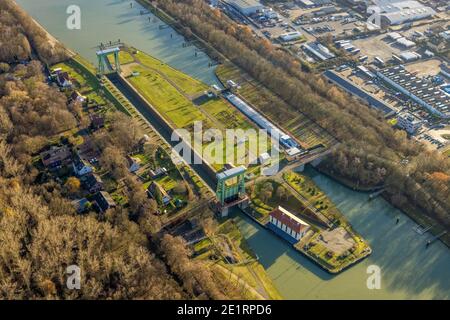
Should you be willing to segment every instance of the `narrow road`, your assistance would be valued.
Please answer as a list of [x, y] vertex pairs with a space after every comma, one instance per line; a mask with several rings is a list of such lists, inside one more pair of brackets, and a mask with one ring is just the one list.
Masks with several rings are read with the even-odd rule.
[[239, 287], [245, 288], [245, 291], [248, 291], [252, 293], [256, 299], [261, 300], [265, 300], [267, 299], [245, 281], [235, 274], [221, 265], [219, 264], [215, 264], [214, 267], [220, 269], [221, 272], [225, 275], [229, 274], [230, 280], [231, 278], [235, 280]]

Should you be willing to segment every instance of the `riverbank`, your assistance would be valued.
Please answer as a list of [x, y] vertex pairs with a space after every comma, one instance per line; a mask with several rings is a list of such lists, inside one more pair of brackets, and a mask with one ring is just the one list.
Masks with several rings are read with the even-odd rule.
[[[346, 187], [355, 191], [367, 193], [380, 191], [384, 187], [380, 186], [362, 186], [356, 184], [350, 180], [335, 174], [329, 171], [324, 167], [319, 165], [314, 168], [322, 174], [339, 183]], [[420, 226], [424, 227], [431, 226], [435, 224], [434, 220], [433, 220], [427, 216], [422, 214], [419, 209], [410, 205], [407, 203], [401, 208], [396, 208], [414, 221]], [[448, 233], [440, 237], [439, 240], [450, 249], [450, 233], [446, 232]], [[445, 229], [437, 227], [439, 228], [431, 228], [428, 232], [435, 236], [439, 235]], [[391, 203], [391, 199], [387, 192], [383, 192], [379, 195], [388, 202]]]
[[[249, 186], [250, 206], [242, 211], [260, 225], [288, 243], [296, 250], [313, 261], [322, 268], [331, 274], [337, 274], [362, 260], [371, 254], [372, 250], [366, 241], [353, 229], [351, 225], [330, 199], [308, 177], [289, 171], [282, 174], [283, 178], [276, 176], [269, 178], [260, 178]], [[310, 225], [309, 230], [300, 239], [296, 240], [269, 222], [269, 213], [281, 206]]]
[[250, 218], [264, 228], [273, 235], [278, 238], [290, 245], [291, 245], [294, 250], [298, 253], [304, 256], [312, 261], [319, 267], [330, 274], [336, 275], [348, 269], [362, 261], [367, 257], [372, 254], [372, 249], [370, 248], [361, 255], [356, 260], [350, 261], [336, 268], [332, 266], [324, 261], [319, 257], [312, 254], [308, 251], [303, 249], [296, 244], [293, 244], [286, 240], [284, 236], [277, 232], [276, 232], [271, 228], [269, 228], [268, 224], [263, 224], [246, 212], [242, 211]]

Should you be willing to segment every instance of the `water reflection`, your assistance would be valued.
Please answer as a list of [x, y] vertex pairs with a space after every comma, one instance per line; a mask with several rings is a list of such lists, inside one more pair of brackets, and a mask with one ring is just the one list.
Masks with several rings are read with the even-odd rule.
[[[146, 10], [139, 4], [134, 2], [133, 8], [130, 8], [130, 1], [86, 0], [18, 0], [17, 2], [23, 7], [40, 23], [50, 32], [66, 45], [82, 55], [92, 63], [96, 63], [95, 48], [100, 42], [106, 43], [120, 39], [128, 44], [146, 52], [208, 84], [219, 84], [214, 72], [214, 68], [208, 66], [211, 61], [206, 54], [200, 52], [195, 56], [196, 46], [183, 48], [184, 38], [171, 28], [160, 28], [164, 23], [152, 14], [141, 15], [141, 11]], [[68, 16], [65, 9], [70, 5], [78, 5], [81, 9], [81, 30], [70, 30], [66, 28], [66, 20]]]
[[[331, 198], [350, 221], [355, 228], [370, 243], [374, 253], [368, 258], [337, 276], [331, 276], [293, 249], [286, 243], [241, 214], [237, 215], [239, 226], [281, 293], [285, 298], [292, 299], [300, 298], [309, 299], [321, 298], [326, 299], [383, 299], [428, 298], [450, 299], [450, 253], [442, 243], [436, 242], [429, 249], [425, 249], [425, 244], [431, 235], [419, 235], [412, 229], [415, 225], [412, 221], [381, 198], [368, 202], [368, 194], [352, 191], [309, 168], [306, 172]], [[195, 58], [195, 47], [182, 48], [183, 38], [170, 28], [160, 29], [161, 20], [149, 15], [140, 15], [142, 7], [136, 3], [131, 10], [129, 1], [87, 0], [16, 0], [53, 34], [64, 43], [92, 62], [96, 61], [94, 47], [101, 42], [120, 39], [209, 84], [217, 83], [213, 68], [208, 68], [209, 58], [201, 52]], [[67, 5], [79, 5], [82, 10], [82, 31], [72, 31], [65, 28]], [[382, 272], [382, 290], [368, 290], [366, 284], [367, 275], [366, 270], [370, 264], [380, 265]], [[400, 223], [396, 225], [396, 217], [400, 217]]]
[[[337, 276], [332, 276], [293, 249], [286, 243], [241, 214], [237, 215], [238, 224], [251, 246], [258, 255], [263, 265], [284, 297], [291, 299], [301, 298], [308, 299], [320, 298], [365, 299], [406, 299], [410, 298], [427, 299], [450, 299], [450, 255], [447, 248], [438, 241], [426, 250], [425, 245], [431, 235], [419, 235], [413, 229], [415, 223], [382, 199], [378, 198], [369, 202], [367, 193], [356, 192], [341, 185], [308, 167], [306, 172], [330, 197], [347, 217], [355, 228], [370, 244], [373, 250], [373, 255]], [[382, 290], [368, 290], [366, 284], [367, 276], [366, 268], [373, 264], [380, 266], [382, 273]], [[396, 217], [400, 217], [400, 223], [396, 224]]]

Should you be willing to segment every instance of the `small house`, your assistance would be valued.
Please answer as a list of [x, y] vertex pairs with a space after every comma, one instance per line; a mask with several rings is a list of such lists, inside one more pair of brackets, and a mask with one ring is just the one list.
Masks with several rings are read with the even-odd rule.
[[161, 195], [161, 201], [163, 205], [167, 205], [170, 203], [171, 199], [171, 198], [168, 194], [158, 183], [154, 182], [152, 182], [147, 189], [147, 193], [149, 196], [150, 197], [156, 200], [156, 193], [159, 191]]
[[96, 114], [91, 114], [90, 117], [90, 128], [93, 130], [97, 130], [105, 126], [105, 120], [103, 116]]
[[261, 154], [260, 155], [258, 158], [259, 163], [262, 165], [263, 165], [270, 161], [271, 157], [270, 157], [269, 153], [266, 152]]
[[70, 96], [71, 101], [76, 102], [82, 104], [86, 101], [86, 97], [81, 95], [78, 91], [74, 90]]
[[155, 179], [167, 174], [168, 171], [167, 170], [165, 167], [158, 167], [157, 169], [153, 170], [149, 170], [149, 173], [152, 179]]
[[309, 229], [310, 225], [292, 213], [280, 206], [269, 213], [269, 226], [272, 230], [280, 232], [294, 242], [295, 241], [299, 241], [306, 233]]
[[103, 190], [104, 185], [102, 179], [96, 174], [92, 173], [88, 174], [82, 178], [82, 187], [90, 193], [93, 194]]
[[70, 164], [71, 159], [70, 159], [72, 154], [70, 149], [68, 147], [64, 146], [62, 147], [53, 147], [49, 150], [41, 153], [40, 155], [42, 162], [44, 166], [50, 169], [56, 168], [66, 164]]
[[74, 173], [79, 177], [93, 172], [93, 170], [91, 166], [77, 154], [76, 155], [73, 160], [73, 165]]
[[72, 86], [72, 82], [71, 81], [68, 73], [60, 71], [61, 72], [58, 72], [56, 76], [56, 80], [58, 84], [61, 88], [68, 88]]
[[136, 159], [130, 156], [126, 156], [128, 167], [129, 172], [134, 173], [140, 169], [140, 163], [139, 159]]
[[93, 202], [94, 202], [100, 212], [104, 212], [111, 208], [115, 208], [116, 204], [109, 193], [104, 191], [101, 191], [96, 194], [95, 194], [93, 198]]

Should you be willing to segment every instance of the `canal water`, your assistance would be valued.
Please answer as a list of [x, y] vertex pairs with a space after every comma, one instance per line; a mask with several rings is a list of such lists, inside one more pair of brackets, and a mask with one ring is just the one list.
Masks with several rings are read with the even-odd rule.
[[[425, 249], [426, 241], [432, 237], [428, 234], [420, 235], [412, 229], [416, 224], [381, 198], [368, 202], [368, 194], [353, 191], [308, 167], [306, 172], [328, 195], [351, 222], [354, 227], [370, 244], [373, 250], [372, 255], [358, 264], [338, 275], [332, 276], [324, 271], [267, 230], [261, 227], [241, 213], [236, 213], [236, 219], [241, 230], [282, 295], [289, 299], [450, 299], [450, 251], [440, 241]], [[213, 68], [208, 67], [209, 58], [201, 52], [195, 58], [195, 47], [182, 47], [183, 39], [170, 28], [160, 29], [161, 21], [150, 15], [140, 15], [142, 8], [136, 2], [130, 9], [130, 1], [113, 0], [15, 0], [51, 33], [66, 45], [95, 64], [95, 46], [102, 42], [114, 41], [119, 39], [148, 53], [208, 84], [217, 83]], [[70, 30], [66, 28], [67, 7], [74, 4], [81, 8], [82, 18], [81, 30]], [[374, 265], [381, 269], [381, 289], [371, 289], [367, 288], [367, 268]], [[396, 217], [400, 218], [400, 224], [396, 224]]]
[[[183, 47], [184, 38], [153, 15], [149, 13], [141, 15], [141, 11], [149, 12], [139, 4], [134, 1], [126, 0], [16, 0], [16, 2], [24, 8], [44, 27], [61, 42], [87, 59], [95, 65], [97, 61], [95, 53], [96, 47], [101, 43], [120, 40], [145, 52], [173, 66], [210, 85], [214, 84], [221, 85], [214, 73], [214, 67], [207, 66], [212, 62], [206, 54], [198, 50], [195, 46]], [[77, 5], [81, 11], [81, 30], [70, 30], [66, 27], [69, 16], [66, 12], [70, 5]], [[130, 3], [134, 3], [131, 9]], [[165, 26], [161, 30], [160, 26]]]
[[[430, 234], [420, 235], [413, 229], [416, 225], [413, 221], [380, 197], [368, 202], [369, 194], [351, 190], [308, 166], [305, 172], [333, 201], [349, 220], [353, 226], [369, 243], [373, 251], [372, 255], [338, 275], [331, 275], [321, 269], [308, 259], [293, 249], [284, 241], [275, 237], [267, 230], [241, 214], [236, 216], [240, 228], [253, 250], [257, 253], [262, 264], [283, 296], [288, 299], [450, 299], [450, 250], [440, 242], [436, 242], [426, 249], [426, 241], [432, 237]], [[379, 266], [381, 273], [381, 289], [368, 289], [367, 280], [370, 275], [366, 272], [370, 265]], [[396, 224], [397, 217], [401, 221]]]

